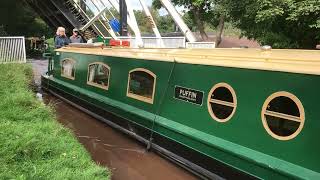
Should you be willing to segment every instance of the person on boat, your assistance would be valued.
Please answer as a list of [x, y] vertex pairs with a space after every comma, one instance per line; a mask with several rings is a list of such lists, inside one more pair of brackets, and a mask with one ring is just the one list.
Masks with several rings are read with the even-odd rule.
[[62, 27], [58, 27], [55, 35], [54, 36], [54, 42], [56, 38], [58, 35], [59, 37], [59, 28], [63, 28]]
[[70, 38], [70, 42], [73, 43], [83, 43], [83, 40], [79, 33], [79, 30], [75, 28], [74, 30], [73, 28], [73, 34]]
[[57, 30], [57, 35], [55, 39], [55, 48], [60, 48], [69, 44], [70, 42], [69, 38], [66, 36], [65, 32], [65, 28], [61, 27], [60, 26]]

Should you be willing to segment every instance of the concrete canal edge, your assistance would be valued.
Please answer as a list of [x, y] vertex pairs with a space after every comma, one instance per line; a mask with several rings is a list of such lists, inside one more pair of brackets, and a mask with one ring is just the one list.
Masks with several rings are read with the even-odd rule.
[[2, 77], [0, 81], [0, 148], [0, 179], [94, 179], [111, 179], [111, 174], [109, 170], [98, 165], [93, 162], [89, 154], [81, 144], [76, 139], [69, 130], [65, 128], [56, 121], [53, 109], [42, 102], [37, 100], [30, 88], [30, 84], [32, 76], [32, 69], [30, 65], [22, 64], [0, 64], [0, 76]]

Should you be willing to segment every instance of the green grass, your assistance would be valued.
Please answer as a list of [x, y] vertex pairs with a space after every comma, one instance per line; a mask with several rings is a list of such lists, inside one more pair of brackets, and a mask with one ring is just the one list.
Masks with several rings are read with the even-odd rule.
[[30, 90], [29, 85], [32, 74], [31, 66], [23, 64], [2, 64], [0, 67], [0, 131], [0, 179], [81, 179], [110, 179], [111, 174], [108, 170], [95, 164], [91, 159], [89, 154], [70, 132], [56, 121], [53, 109], [36, 100], [34, 93]]

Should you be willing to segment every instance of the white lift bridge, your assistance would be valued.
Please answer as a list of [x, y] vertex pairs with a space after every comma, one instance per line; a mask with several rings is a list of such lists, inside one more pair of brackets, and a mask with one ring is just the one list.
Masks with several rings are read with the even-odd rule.
[[[141, 47], [164, 48], [182, 48], [186, 47], [185, 42], [187, 41], [192, 43], [197, 41], [192, 32], [185, 23], [178, 12], [169, 0], [161, 0], [162, 4], [171, 16], [176, 24], [184, 35], [183, 37], [161, 37], [161, 35], [146, 3], [145, 0], [69, 0], [71, 1], [69, 5], [71, 5], [83, 15], [87, 20], [85, 24], [80, 27], [79, 26], [80, 30], [85, 31], [89, 28], [93, 29], [99, 35], [106, 38], [118, 39], [126, 40], [130, 40], [132, 47]], [[154, 35], [153, 37], [142, 37], [137, 21], [132, 8], [133, 1], [139, 1], [141, 7], [147, 18], [147, 19], [152, 26], [152, 28]], [[112, 24], [112, 22], [120, 22], [115, 19], [115, 13], [110, 10], [114, 8], [118, 14], [125, 16], [127, 24], [133, 34], [124, 36], [115, 29], [117, 29], [116, 25], [120, 26], [122, 25], [120, 23], [116, 24]], [[125, 3], [126, 7], [125, 12], [121, 12], [121, 5], [118, 3]]]

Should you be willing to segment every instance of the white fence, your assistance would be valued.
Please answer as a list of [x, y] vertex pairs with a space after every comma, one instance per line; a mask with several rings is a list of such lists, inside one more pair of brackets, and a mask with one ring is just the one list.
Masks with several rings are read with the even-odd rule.
[[25, 63], [26, 61], [25, 39], [24, 37], [0, 37], [0, 63]]
[[[159, 38], [155, 37], [142, 37], [143, 45], [144, 48], [185, 48], [186, 46], [185, 41], [186, 43], [186, 38], [184, 37], [163, 37]], [[133, 48], [138, 48], [138, 45], [136, 41], [135, 37], [117, 37], [119, 38], [117, 39], [130, 41], [130, 47]], [[110, 39], [110, 37], [107, 37], [107, 39]]]

